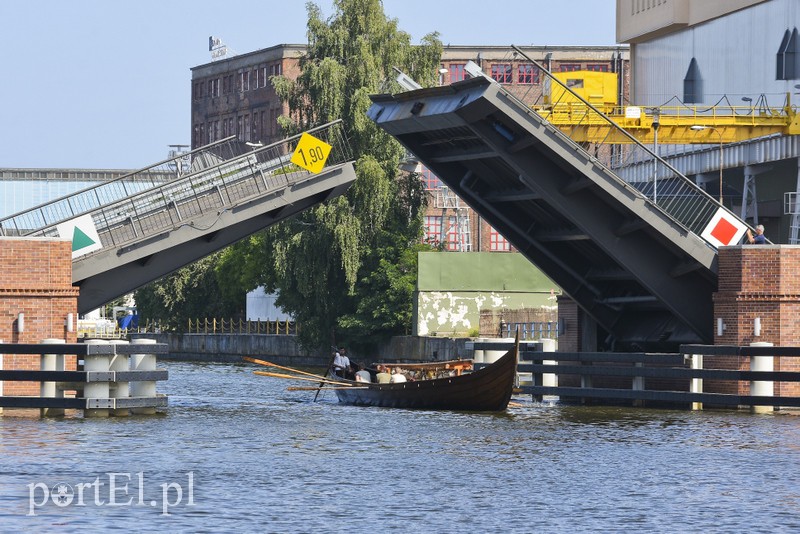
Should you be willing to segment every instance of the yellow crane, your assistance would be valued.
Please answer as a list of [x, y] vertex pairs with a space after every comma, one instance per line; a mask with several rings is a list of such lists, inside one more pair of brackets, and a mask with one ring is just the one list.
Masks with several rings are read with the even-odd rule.
[[608, 123], [608, 118], [643, 144], [653, 144], [655, 131], [660, 144], [701, 144], [730, 143], [775, 134], [800, 135], [800, 117], [791, 103], [788, 93], [785, 107], [749, 106], [665, 106], [644, 108], [640, 106], [619, 106], [617, 100], [617, 75], [613, 73], [586, 71], [553, 73], [553, 76], [582, 97], [603, 114], [596, 112], [558, 84], [547, 81], [544, 90], [544, 106], [534, 106], [534, 110], [577, 142], [618, 144], [631, 143], [630, 139]]

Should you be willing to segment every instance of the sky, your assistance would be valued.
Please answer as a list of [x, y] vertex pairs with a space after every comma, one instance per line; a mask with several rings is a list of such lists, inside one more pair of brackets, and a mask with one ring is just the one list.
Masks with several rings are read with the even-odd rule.
[[[190, 68], [210, 62], [208, 39], [211, 35], [219, 37], [238, 54], [285, 43], [306, 44], [306, 2], [299, 0], [0, 0], [0, 19], [3, 29], [3, 49], [0, 61], [0, 168], [77, 168], [138, 169], [166, 159], [169, 145], [190, 143]], [[444, 45], [615, 45], [615, 0], [494, 0], [383, 0], [385, 13], [418, 43], [423, 36], [437, 30]], [[326, 18], [333, 13], [333, 0], [316, 0]]]

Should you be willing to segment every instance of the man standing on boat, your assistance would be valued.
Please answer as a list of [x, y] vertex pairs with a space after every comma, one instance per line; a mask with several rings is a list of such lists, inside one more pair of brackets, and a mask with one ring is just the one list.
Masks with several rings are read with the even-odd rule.
[[346, 354], [344, 347], [341, 347], [336, 351], [333, 363], [333, 372], [338, 376], [344, 378], [348, 378], [348, 376], [351, 372], [351, 366], [350, 361]]

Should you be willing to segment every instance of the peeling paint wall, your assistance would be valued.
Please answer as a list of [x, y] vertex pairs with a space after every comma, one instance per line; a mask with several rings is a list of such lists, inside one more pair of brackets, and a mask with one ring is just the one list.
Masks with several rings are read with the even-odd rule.
[[561, 290], [520, 254], [488, 253], [442, 253], [420, 253], [415, 330], [414, 334], [419, 336], [442, 335], [466, 335], [479, 329], [481, 310], [496, 310], [546, 307], [552, 309], [555, 305], [555, 297]]

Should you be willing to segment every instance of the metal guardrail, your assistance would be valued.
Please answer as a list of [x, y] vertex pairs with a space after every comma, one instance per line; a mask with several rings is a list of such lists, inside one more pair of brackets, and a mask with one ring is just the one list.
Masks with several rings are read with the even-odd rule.
[[246, 334], [281, 335], [296, 335], [298, 327], [294, 321], [258, 321], [226, 319], [222, 318], [218, 319], [214, 318], [211, 319], [205, 318], [204, 319], [188, 320], [188, 327], [186, 333], [193, 334]]
[[501, 327], [501, 337], [512, 338], [519, 332], [520, 340], [534, 340], [546, 338], [549, 339], [556, 339], [558, 336], [558, 322], [518, 322], [504, 323]]
[[[641, 143], [598, 109], [558, 79], [540, 63], [530, 57], [518, 47], [512, 46], [515, 51], [532, 63], [547, 77], [546, 82], [560, 86], [565, 90], [560, 93], [560, 98], [578, 99], [586, 109], [583, 118], [576, 118], [577, 122], [572, 128], [582, 128], [597, 122], [610, 126], [606, 140], [612, 135], [621, 136], [630, 139], [630, 144], [620, 145], [609, 142], [596, 143], [592, 146], [581, 145], [572, 141], [568, 135], [563, 132], [561, 126], [552, 125], [554, 131], [581, 150], [588, 151], [593, 154], [595, 161], [616, 176], [614, 169], [626, 166], [630, 163], [652, 160], [653, 171], [651, 180], [632, 182], [627, 182], [617, 177], [623, 183], [635, 189], [645, 201], [655, 206], [677, 223], [689, 231], [700, 236], [719, 208], [724, 207], [714, 198], [656, 154], [652, 149]], [[524, 102], [525, 98], [506, 92], [512, 98], [534, 113]], [[746, 225], [739, 217], [725, 208], [730, 218], [739, 220]], [[565, 105], [560, 100], [550, 103], [554, 106]], [[709, 247], [716, 248], [714, 244], [708, 242]]]
[[234, 157], [242, 152], [234, 136], [223, 139], [185, 153], [180, 154], [144, 168], [116, 178], [61, 197], [6, 217], [0, 220], [0, 236], [18, 236], [31, 234], [42, 228], [54, 225], [94, 210], [102, 206], [164, 183], [179, 179], [183, 176], [197, 172]]
[[[250, 199], [280, 191], [309, 179], [313, 174], [289, 162], [301, 135], [299, 134], [279, 142], [259, 148], [213, 165], [168, 183], [159, 185], [90, 211], [103, 247], [121, 247], [191, 222], [195, 219], [208, 213], [220, 213]], [[326, 167], [343, 163], [351, 159], [350, 148], [341, 120], [306, 131], [333, 146], [326, 163]], [[28, 235], [58, 237], [57, 225], [50, 225], [32, 232]]]

